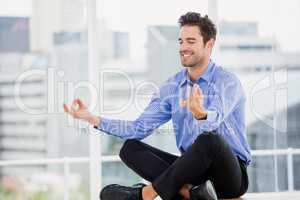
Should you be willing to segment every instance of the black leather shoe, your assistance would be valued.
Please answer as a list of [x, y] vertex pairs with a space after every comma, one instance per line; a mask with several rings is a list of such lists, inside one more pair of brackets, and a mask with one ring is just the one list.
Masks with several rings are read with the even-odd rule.
[[200, 185], [192, 187], [190, 190], [190, 200], [217, 200], [217, 196], [213, 185], [211, 181], [210, 182], [209, 180], [204, 183]]
[[118, 185], [119, 184], [114, 184], [108, 185], [103, 188], [100, 193], [100, 200], [142, 200], [142, 188], [147, 185], [140, 183], [142, 184], [137, 184], [131, 187]]

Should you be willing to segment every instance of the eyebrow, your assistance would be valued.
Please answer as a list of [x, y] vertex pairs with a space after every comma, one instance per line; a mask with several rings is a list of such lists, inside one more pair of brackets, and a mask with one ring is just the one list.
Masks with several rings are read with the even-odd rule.
[[196, 38], [190, 37], [188, 38], [185, 39], [187, 40], [196, 40]]
[[[186, 39], [186, 40], [191, 41], [195, 41], [197, 39], [193, 37], [189, 37], [187, 38]], [[178, 38], [178, 41], [182, 41], [183, 39], [182, 38]]]

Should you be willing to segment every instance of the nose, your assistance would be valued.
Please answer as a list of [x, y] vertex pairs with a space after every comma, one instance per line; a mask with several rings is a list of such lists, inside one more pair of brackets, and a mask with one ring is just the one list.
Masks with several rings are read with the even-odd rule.
[[182, 53], [190, 51], [191, 49], [190, 45], [185, 41], [182, 41], [182, 43], [180, 43], [179, 49], [180, 53]]
[[189, 50], [188, 46], [184, 43], [180, 44], [180, 45], [179, 49], [181, 53]]

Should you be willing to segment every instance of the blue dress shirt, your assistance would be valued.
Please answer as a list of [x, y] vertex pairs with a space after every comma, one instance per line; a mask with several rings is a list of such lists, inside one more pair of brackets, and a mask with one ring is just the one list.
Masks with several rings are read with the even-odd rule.
[[[245, 94], [239, 79], [233, 74], [216, 65], [214, 62], [210, 61], [209, 65], [203, 74], [194, 82], [191, 81], [186, 68], [182, 70], [167, 80], [153, 96], [149, 104], [141, 115], [136, 120], [132, 121], [101, 118], [101, 122], [98, 129], [109, 134], [125, 139], [143, 139], [152, 133], [156, 128], [172, 119], [173, 127], [176, 139], [176, 145], [182, 154], [194, 141], [198, 136], [204, 132], [215, 131], [223, 136], [230, 146], [235, 154], [248, 165], [251, 161], [250, 149], [246, 137], [245, 114]], [[204, 96], [204, 107], [207, 113], [207, 118], [204, 120], [197, 120], [188, 109], [180, 106], [180, 99], [185, 99], [191, 91], [193, 84], [198, 84], [200, 87]]]

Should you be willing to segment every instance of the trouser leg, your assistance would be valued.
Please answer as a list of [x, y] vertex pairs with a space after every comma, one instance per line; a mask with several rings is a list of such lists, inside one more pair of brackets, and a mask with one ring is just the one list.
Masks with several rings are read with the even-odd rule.
[[120, 151], [120, 157], [123, 162], [130, 168], [147, 181], [152, 182], [164, 172], [178, 157], [178, 156], [171, 154], [153, 147], [149, 145], [137, 140], [132, 139], [126, 141]]
[[159, 195], [161, 197], [165, 200], [170, 200], [177, 194], [182, 186], [186, 184], [198, 185], [204, 182], [208, 179], [212, 181], [214, 185], [219, 198], [231, 198], [241, 196], [241, 188], [246, 181], [244, 177], [238, 160], [227, 143], [221, 135], [212, 132], [210, 133], [205, 133], [201, 134], [182, 156], [177, 159], [158, 177], [152, 182], [154, 188]]

